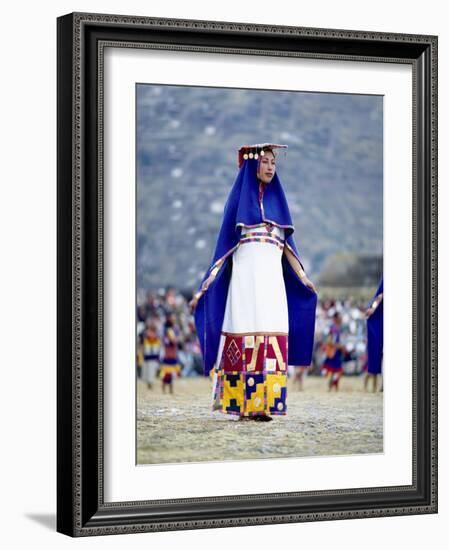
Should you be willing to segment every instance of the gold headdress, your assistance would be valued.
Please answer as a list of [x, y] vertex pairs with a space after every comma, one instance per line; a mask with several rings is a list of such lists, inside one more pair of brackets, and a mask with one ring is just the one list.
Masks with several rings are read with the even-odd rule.
[[245, 145], [240, 147], [238, 154], [238, 163], [239, 169], [245, 160], [254, 158], [257, 159], [265, 154], [265, 151], [268, 150], [278, 148], [282, 148], [286, 149], [288, 146], [283, 144], [261, 143], [262, 144]]

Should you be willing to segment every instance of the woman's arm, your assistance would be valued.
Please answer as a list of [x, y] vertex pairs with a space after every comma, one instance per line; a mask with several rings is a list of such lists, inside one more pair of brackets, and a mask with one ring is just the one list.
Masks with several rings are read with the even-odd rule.
[[366, 318], [369, 318], [374, 312], [380, 304], [383, 298], [383, 293], [380, 293], [374, 300], [369, 308], [365, 311]]
[[225, 261], [218, 261], [211, 271], [209, 275], [202, 285], [199, 291], [194, 294], [192, 299], [188, 304], [192, 313], [195, 311], [198, 302], [202, 295], [204, 294], [215, 279], [218, 273], [224, 262]]
[[308, 278], [302, 266], [298, 260], [295, 256], [286, 245], [284, 248], [284, 253], [287, 259], [297, 275], [305, 285], [309, 288], [314, 292], [317, 293], [316, 287]]

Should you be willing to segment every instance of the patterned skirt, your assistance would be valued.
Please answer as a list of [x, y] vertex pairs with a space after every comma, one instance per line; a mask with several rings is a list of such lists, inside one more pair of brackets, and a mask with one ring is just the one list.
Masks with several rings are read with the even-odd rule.
[[270, 415], [285, 415], [286, 411], [288, 335], [284, 334], [260, 334], [236, 335], [225, 333], [222, 337], [222, 346], [221, 360], [215, 374], [215, 378], [213, 398], [213, 409], [227, 414], [243, 416]]
[[180, 376], [181, 369], [181, 365], [178, 363], [177, 359], [165, 358], [160, 365], [160, 371], [159, 376], [162, 381], [166, 384], [172, 383], [174, 378]]

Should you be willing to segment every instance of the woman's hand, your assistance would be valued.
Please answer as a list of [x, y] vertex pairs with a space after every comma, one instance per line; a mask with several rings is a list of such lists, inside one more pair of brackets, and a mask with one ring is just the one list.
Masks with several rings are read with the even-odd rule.
[[373, 314], [375, 309], [371, 307], [370, 307], [365, 311], [365, 316], [367, 320], [372, 314]]
[[307, 286], [310, 289], [316, 294], [317, 294], [317, 291], [315, 286], [312, 281], [309, 280], [307, 276], [303, 276], [302, 279], [303, 284]]
[[287, 245], [284, 249], [284, 253], [287, 259], [295, 272], [305, 286], [306, 286], [316, 294], [317, 294], [317, 290], [313, 283], [309, 280], [304, 271], [302, 266], [298, 260], [289, 249]]
[[198, 299], [197, 295], [194, 295], [192, 299], [188, 304], [190, 311], [191, 315], [192, 314], [194, 313], [198, 303]]
[[366, 312], [365, 310], [365, 316], [367, 320], [375, 311], [383, 299], [383, 293], [380, 293], [375, 299], [371, 306], [367, 308]]
[[207, 290], [214, 280], [217, 274], [218, 270], [218, 268], [214, 268], [209, 276], [203, 284], [200, 291], [195, 294], [194, 294], [192, 299], [189, 303], [188, 305], [192, 314], [193, 314], [197, 306], [197, 304], [200, 298]]

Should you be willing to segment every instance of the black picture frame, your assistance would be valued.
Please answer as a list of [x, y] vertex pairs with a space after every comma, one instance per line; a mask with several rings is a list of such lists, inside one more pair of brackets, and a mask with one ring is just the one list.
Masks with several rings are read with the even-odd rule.
[[[57, 144], [57, 313], [58, 317], [57, 350], [57, 414], [57, 531], [72, 536], [80, 536], [279, 523], [431, 513], [437, 513], [437, 43], [437, 36], [400, 34], [208, 21], [81, 13], [74, 13], [57, 18]], [[163, 45], [167, 48], [214, 50], [225, 48], [228, 55], [244, 51], [256, 55], [293, 55], [316, 58], [411, 64], [413, 72], [413, 322], [413, 484], [402, 486], [222, 497], [188, 498], [160, 501], [104, 503], [103, 491], [103, 224], [102, 137], [102, 44], [108, 42], [121, 47]]]

